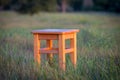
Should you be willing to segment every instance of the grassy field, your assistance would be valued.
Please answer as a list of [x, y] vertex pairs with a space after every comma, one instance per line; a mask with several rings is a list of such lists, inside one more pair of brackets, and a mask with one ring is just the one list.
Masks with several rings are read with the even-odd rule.
[[[32, 16], [30, 15], [24, 15], [18, 14], [14, 12], [0, 12], [0, 80], [120, 80], [120, 15], [116, 14], [108, 13], [97, 13], [93, 12], [85, 13], [69, 13], [63, 14], [65, 13], [40, 13]], [[36, 66], [33, 59], [33, 36], [31, 33], [32, 30], [37, 29], [47, 29], [49, 28], [73, 28], [80, 29], [80, 31], [77, 36], [77, 58], [78, 56], [77, 63], [77, 67], [78, 68], [74, 69], [69, 59], [69, 55], [67, 55], [66, 60], [67, 68], [65, 72], [62, 72], [58, 67], [57, 56], [56, 54], [51, 67], [45, 59], [45, 55], [42, 55], [42, 62], [43, 60], [42, 66]], [[42, 46], [44, 47], [45, 46], [44, 41], [43, 42]]]

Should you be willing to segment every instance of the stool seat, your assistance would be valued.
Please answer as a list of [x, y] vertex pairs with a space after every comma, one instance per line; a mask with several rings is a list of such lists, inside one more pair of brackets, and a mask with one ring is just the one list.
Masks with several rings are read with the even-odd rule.
[[[76, 33], [80, 31], [77, 29], [41, 29], [39, 30], [33, 30], [32, 32], [34, 36], [34, 57], [35, 63], [36, 61], [39, 65], [41, 62], [41, 54], [47, 54], [47, 56], [48, 60], [52, 60], [53, 56], [53, 54], [58, 54], [59, 58], [59, 65], [61, 69], [65, 70], [65, 62], [66, 64], [65, 58], [65, 54], [68, 53], [70, 54], [71, 60], [75, 68], [77, 60], [77, 56], [76, 52], [77, 54], [76, 50], [77, 52], [76, 44], [77, 40], [76, 42]], [[47, 46], [45, 48], [41, 48], [40, 45], [41, 40], [46, 40], [46, 42]], [[68, 48], [65, 47], [65, 41], [66, 39], [70, 39], [70, 47]], [[58, 40], [58, 48], [54, 48], [53, 45], [53, 40]]]
[[71, 33], [75, 32], [79, 32], [79, 30], [77, 29], [43, 29], [39, 30], [33, 30], [32, 33], [47, 34], [63, 34], [70, 33], [73, 32]]

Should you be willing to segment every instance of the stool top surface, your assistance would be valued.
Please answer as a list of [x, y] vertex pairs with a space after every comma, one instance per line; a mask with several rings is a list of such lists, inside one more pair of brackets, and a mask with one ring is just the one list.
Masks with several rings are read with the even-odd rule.
[[79, 29], [41, 29], [39, 30], [33, 30], [32, 33], [47, 34], [63, 34], [68, 33], [79, 32]]

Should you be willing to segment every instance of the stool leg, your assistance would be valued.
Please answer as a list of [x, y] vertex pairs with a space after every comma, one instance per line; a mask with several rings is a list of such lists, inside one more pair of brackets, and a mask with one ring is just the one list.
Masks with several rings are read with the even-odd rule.
[[77, 55], [76, 52], [77, 54], [76, 49], [76, 33], [74, 33], [74, 37], [71, 39], [70, 40], [70, 47], [74, 49], [74, 51], [70, 53], [70, 55], [71, 61], [75, 68], [76, 66], [77, 59]]
[[[49, 64], [52, 64], [53, 54], [51, 53], [49, 54], [47, 54], [47, 58], [49, 62]], [[47, 48], [52, 48], [52, 40], [47, 40]]]
[[59, 65], [62, 70], [65, 71], [65, 36], [63, 35], [59, 35], [59, 43], [58, 41], [59, 49]]
[[37, 64], [40, 64], [41, 60], [40, 62], [40, 42], [38, 34], [34, 34], [34, 59], [36, 63], [37, 61]]

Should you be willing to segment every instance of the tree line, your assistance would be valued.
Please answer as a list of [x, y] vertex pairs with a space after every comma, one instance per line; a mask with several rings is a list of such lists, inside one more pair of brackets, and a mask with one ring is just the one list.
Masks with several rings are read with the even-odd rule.
[[0, 10], [13, 10], [23, 13], [35, 13], [41, 11], [53, 12], [54, 11], [66, 12], [79, 11], [87, 11], [91, 10], [98, 11], [105, 11], [120, 12], [120, 0], [0, 0]]

